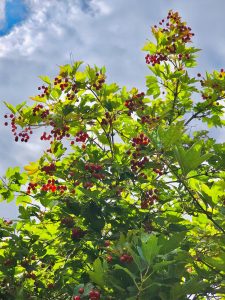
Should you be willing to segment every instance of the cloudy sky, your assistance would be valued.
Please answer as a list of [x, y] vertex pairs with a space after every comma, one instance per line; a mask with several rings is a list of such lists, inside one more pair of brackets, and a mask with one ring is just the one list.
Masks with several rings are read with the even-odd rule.
[[[134, 86], [144, 90], [145, 81], [144, 77], [148, 72], [144, 58], [144, 53], [140, 51], [147, 38], [151, 38], [150, 27], [166, 16], [169, 9], [177, 10], [188, 23], [195, 33], [195, 45], [203, 50], [199, 57], [199, 71], [203, 72], [207, 70], [219, 69], [225, 66], [225, 16], [225, 0], [128, 0], [44, 0], [0, 0], [0, 108], [1, 112], [0, 119], [2, 125], [4, 121], [3, 116], [7, 111], [3, 105], [3, 101], [17, 104], [36, 94], [39, 83], [38, 75], [48, 75], [53, 77], [58, 71], [58, 65], [69, 63], [74, 60], [82, 60], [89, 64], [105, 65], [108, 71], [108, 81], [115, 81], [121, 85]], [[0, 125], [0, 174], [3, 175], [7, 167], [11, 166], [24, 165], [29, 161], [35, 161], [40, 156], [43, 145], [35, 139], [27, 144], [16, 144], [8, 129]], [[14, 218], [18, 212], [14, 204], [0, 203], [0, 216]], [[224, 136], [221, 131], [215, 133], [220, 141], [224, 141]]]

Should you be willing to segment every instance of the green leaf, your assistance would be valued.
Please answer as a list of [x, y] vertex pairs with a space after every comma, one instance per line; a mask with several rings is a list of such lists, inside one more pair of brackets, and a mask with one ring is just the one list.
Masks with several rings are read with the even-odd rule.
[[76, 81], [80, 82], [84, 82], [86, 79], [86, 74], [84, 72], [78, 71], [77, 71], [75, 75], [75, 77]]
[[164, 268], [165, 267], [166, 267], [171, 264], [176, 263], [176, 260], [173, 260], [169, 261], [164, 261], [154, 264], [153, 269], [153, 271], [158, 271]]
[[137, 247], [138, 253], [138, 254], [129, 247], [129, 252], [131, 255], [135, 264], [137, 265], [138, 269], [142, 272], [147, 267], [144, 256], [143, 255], [142, 249], [139, 247]]
[[21, 205], [21, 204], [25, 206], [30, 203], [32, 202], [31, 199], [31, 197], [27, 195], [21, 195], [17, 197], [16, 200], [16, 205]]
[[66, 116], [70, 113], [74, 111], [74, 106], [72, 105], [67, 105], [63, 106], [63, 107], [62, 111], [64, 116]]
[[160, 236], [159, 239], [159, 243], [161, 246], [160, 250], [160, 254], [166, 254], [174, 250], [179, 247], [180, 247], [181, 242], [183, 241], [186, 235], [186, 232], [182, 231], [183, 232], [178, 232], [171, 235], [169, 239], [164, 237], [165, 236]]
[[46, 97], [35, 96], [33, 97], [29, 97], [31, 100], [39, 102], [45, 103], [47, 99]]
[[20, 172], [20, 168], [19, 167], [15, 167], [13, 168], [9, 167], [6, 172], [6, 174], [5, 172], [6, 178], [10, 178], [15, 175], [15, 174]]
[[5, 101], [3, 101], [3, 102], [11, 112], [15, 114], [17, 111], [17, 110], [12, 104], [8, 103]]
[[184, 123], [185, 122], [181, 121], [171, 125], [166, 130], [163, 126], [159, 126], [158, 131], [159, 138], [164, 148], [167, 149], [177, 144], [177, 142], [180, 142], [181, 137], [184, 132]]
[[88, 271], [88, 273], [90, 277], [90, 279], [101, 287], [104, 287], [105, 282], [104, 277], [104, 272], [106, 271], [99, 257], [94, 261], [93, 266], [93, 271]]
[[127, 274], [128, 274], [130, 278], [134, 281], [135, 281], [136, 277], [136, 275], [134, 274], [128, 269], [117, 264], [115, 266], [114, 264], [114, 269], [118, 270], [122, 270]]
[[40, 79], [44, 82], [48, 84], [51, 84], [51, 81], [49, 77], [47, 76], [39, 76]]
[[144, 45], [145, 46], [141, 49], [144, 51], [148, 51], [152, 54], [156, 52], [156, 48], [157, 49], [155, 44], [149, 41]]
[[26, 105], [26, 101], [25, 101], [20, 104], [16, 105], [16, 110], [19, 112], [21, 108], [25, 106]]
[[83, 61], [76, 61], [73, 66], [72, 69], [72, 74], [75, 74], [79, 68], [83, 63]]
[[175, 150], [174, 151], [176, 158], [181, 168], [184, 175], [187, 175], [191, 170], [195, 170], [200, 164], [211, 157], [212, 155], [213, 154], [209, 153], [202, 155], [201, 154], [202, 143], [198, 142], [195, 142], [190, 149], [186, 150], [180, 145], [176, 146]]
[[142, 243], [141, 247], [143, 254], [144, 258], [145, 258], [149, 265], [152, 264], [152, 263], [154, 259], [157, 255], [159, 253], [160, 247], [159, 245], [158, 247], [158, 238], [154, 235], [152, 233], [152, 236], [151, 234], [146, 242], [142, 239]]

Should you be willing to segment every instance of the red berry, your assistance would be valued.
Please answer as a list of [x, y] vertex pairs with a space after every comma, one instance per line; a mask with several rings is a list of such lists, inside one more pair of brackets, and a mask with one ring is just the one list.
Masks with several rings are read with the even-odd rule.
[[96, 300], [100, 299], [100, 292], [97, 290], [91, 290], [89, 294], [89, 299], [92, 300]]
[[109, 254], [106, 258], [107, 262], [112, 262], [113, 257], [110, 255]]
[[74, 296], [74, 300], [80, 300], [81, 299], [80, 296]]
[[126, 262], [126, 258], [123, 254], [120, 258], [120, 260], [122, 263]]
[[81, 294], [85, 293], [84, 292], [84, 288], [80, 288], [78, 292]]
[[110, 241], [108, 240], [107, 239], [104, 243], [105, 247], [109, 247], [110, 245]]

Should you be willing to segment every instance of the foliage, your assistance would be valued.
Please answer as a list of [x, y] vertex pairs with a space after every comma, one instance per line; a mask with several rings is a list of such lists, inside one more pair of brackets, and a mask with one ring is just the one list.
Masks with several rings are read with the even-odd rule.
[[61, 66], [58, 75], [52, 80], [46, 76], [40, 76], [45, 85], [39, 87], [40, 94], [30, 98], [36, 103], [30, 106], [25, 103], [15, 106], [5, 103], [11, 113], [7, 114], [5, 125], [11, 125], [15, 141], [28, 142], [35, 129], [44, 130], [40, 138], [48, 147], [38, 161], [29, 163], [22, 173], [19, 168], [9, 168], [0, 184], [1, 199], [9, 202], [15, 199], [19, 207], [18, 220], [1, 220], [0, 265], [0, 299], [125, 299], [130, 300], [225, 299], [225, 223], [224, 219], [225, 183], [225, 145], [208, 136], [208, 127], [223, 127], [225, 76], [224, 70], [193, 76], [189, 69], [196, 66], [196, 53], [200, 50], [190, 45], [194, 34], [176, 12], [170, 11], [167, 18], [151, 29], [156, 43], [148, 41], [142, 50], [147, 51], [146, 62], [152, 74], [146, 77], [146, 94], [135, 88], [130, 90], [106, 82], [105, 68], [83, 66], [82, 62]]

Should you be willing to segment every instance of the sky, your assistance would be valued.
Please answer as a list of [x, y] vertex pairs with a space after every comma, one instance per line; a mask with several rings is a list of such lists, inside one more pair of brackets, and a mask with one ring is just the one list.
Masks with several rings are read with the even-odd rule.
[[[29, 99], [29, 97], [38, 93], [37, 87], [41, 84], [38, 75], [46, 75], [53, 77], [58, 71], [58, 66], [69, 63], [75, 60], [81, 60], [91, 65], [106, 66], [107, 72], [107, 81], [116, 82], [122, 86], [137, 87], [143, 91], [145, 87], [145, 76], [149, 73], [145, 63], [144, 54], [141, 49], [147, 39], [152, 39], [150, 27], [165, 17], [170, 9], [178, 11], [195, 33], [194, 43], [196, 47], [201, 48], [198, 60], [199, 65], [198, 72], [212, 71], [218, 69], [225, 68], [225, 20], [224, 16], [225, 6], [224, 0], [125, 0], [0, 0], [0, 124], [4, 123], [3, 115], [9, 111], [4, 107], [3, 100], [15, 105]], [[39, 158], [45, 146], [35, 137], [28, 143], [15, 143], [8, 127], [0, 126], [0, 175], [3, 175], [9, 166], [24, 166], [30, 161], [34, 161]], [[8, 204], [3, 201], [0, 205], [0, 217], [15, 218], [18, 210], [14, 203]], [[211, 133], [220, 141], [224, 141], [224, 133], [221, 129]]]

